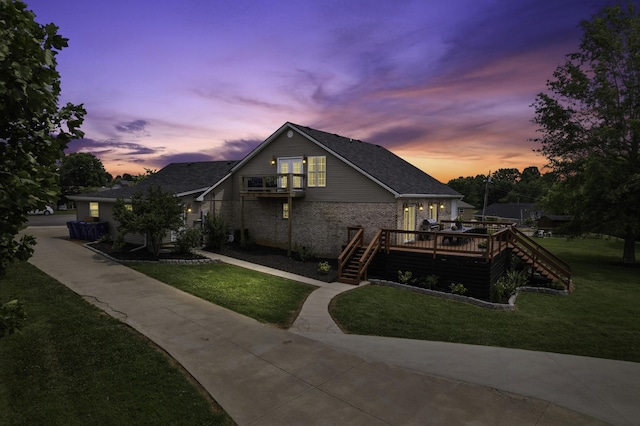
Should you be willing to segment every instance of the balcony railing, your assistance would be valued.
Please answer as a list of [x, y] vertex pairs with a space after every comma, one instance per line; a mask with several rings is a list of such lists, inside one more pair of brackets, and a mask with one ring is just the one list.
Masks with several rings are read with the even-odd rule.
[[305, 195], [306, 183], [306, 174], [283, 173], [275, 174], [253, 176], [242, 176], [242, 183], [241, 194], [245, 196], [271, 196], [280, 197], [285, 196], [302, 197]]

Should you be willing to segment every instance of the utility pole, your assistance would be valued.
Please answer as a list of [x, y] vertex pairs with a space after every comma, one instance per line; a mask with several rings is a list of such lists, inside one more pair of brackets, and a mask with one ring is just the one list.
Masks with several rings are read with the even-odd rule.
[[488, 198], [488, 192], [489, 184], [491, 181], [491, 171], [489, 171], [488, 177], [486, 181], [485, 182], [485, 190], [484, 201], [482, 219], [484, 221], [486, 221], [485, 214], [486, 207]]

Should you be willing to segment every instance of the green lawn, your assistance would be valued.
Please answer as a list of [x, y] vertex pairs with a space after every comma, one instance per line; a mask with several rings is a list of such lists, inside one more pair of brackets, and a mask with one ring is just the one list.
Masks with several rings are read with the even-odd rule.
[[28, 319], [20, 332], [0, 339], [0, 425], [33, 425], [37, 424], [78, 425], [96, 424], [109, 425], [186, 424], [211, 425], [226, 425], [234, 423], [209, 397], [206, 393], [165, 354], [129, 327], [86, 302], [80, 297], [30, 264], [22, 262], [10, 267], [6, 276], [0, 280], [0, 301], [5, 302], [13, 298], [26, 302]]
[[153, 263], [137, 263], [127, 265], [145, 274], [203, 299], [263, 322], [284, 328], [289, 328], [297, 316], [306, 298], [316, 287], [222, 263], [198, 265], [184, 265]]
[[622, 256], [622, 242], [614, 239], [574, 239], [547, 238], [537, 240], [572, 266], [575, 291], [568, 297], [539, 294], [522, 293], [517, 297], [517, 311], [495, 311], [424, 295], [419, 295], [383, 286], [367, 286], [341, 295], [332, 303], [332, 314], [343, 329], [349, 333], [386, 336], [517, 348], [640, 362], [640, 268], [623, 267], [618, 264]]

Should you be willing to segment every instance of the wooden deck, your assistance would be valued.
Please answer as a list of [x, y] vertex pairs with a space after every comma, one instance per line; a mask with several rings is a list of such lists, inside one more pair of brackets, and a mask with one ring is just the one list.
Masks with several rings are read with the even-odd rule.
[[365, 244], [363, 240], [363, 228], [348, 228], [348, 244], [338, 259], [338, 280], [347, 283], [358, 284], [362, 279], [366, 279], [367, 270], [377, 253], [408, 252], [428, 254], [434, 259], [440, 256], [449, 256], [473, 258], [489, 263], [498, 258], [507, 250], [519, 257], [547, 279], [561, 281], [569, 290], [571, 282], [571, 270], [570, 266], [518, 230], [513, 224], [492, 222], [463, 222], [461, 229], [448, 223], [442, 224], [443, 230], [435, 231], [412, 231], [389, 229], [380, 229], [370, 243]]

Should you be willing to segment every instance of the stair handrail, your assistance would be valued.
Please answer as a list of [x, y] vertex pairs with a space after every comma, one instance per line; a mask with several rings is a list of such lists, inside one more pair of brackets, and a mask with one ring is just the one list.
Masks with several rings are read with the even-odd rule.
[[[537, 256], [534, 260], [541, 259], [543, 262], [538, 261], [538, 264], [557, 278], [563, 281], [568, 291], [570, 290], [571, 276], [571, 266], [545, 248], [541, 245], [534, 241], [521, 231], [516, 228], [511, 228], [512, 235], [518, 243], [524, 246]], [[529, 257], [534, 257], [531, 253]]]
[[373, 238], [366, 248], [361, 257], [358, 264], [358, 278], [360, 279], [364, 273], [366, 280], [366, 271], [371, 262], [376, 254], [377, 254], [381, 247], [381, 243], [383, 232], [381, 228], [374, 236]]
[[364, 233], [364, 228], [360, 227], [355, 234], [347, 244], [345, 248], [341, 253], [338, 258], [338, 277], [342, 276], [342, 269], [344, 265], [351, 257], [357, 249], [362, 246], [363, 237]]

